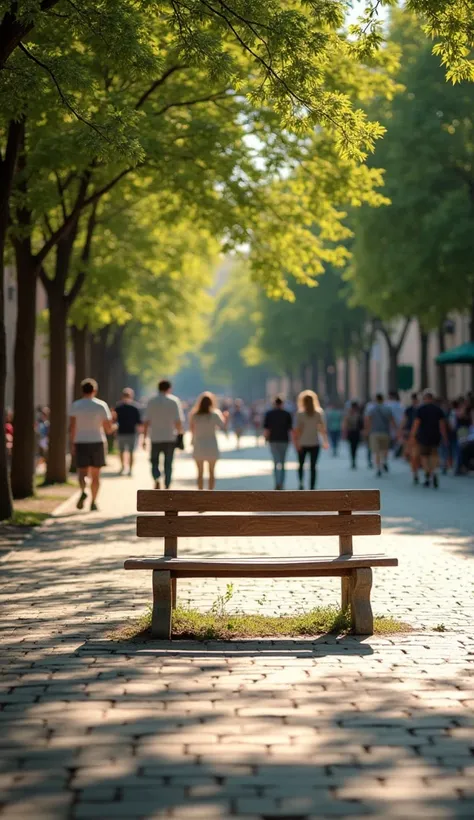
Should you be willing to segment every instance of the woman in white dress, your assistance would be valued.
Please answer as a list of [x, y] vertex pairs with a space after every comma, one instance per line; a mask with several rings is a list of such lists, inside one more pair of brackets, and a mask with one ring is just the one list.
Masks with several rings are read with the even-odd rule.
[[214, 396], [210, 393], [206, 392], [199, 397], [190, 417], [190, 427], [193, 438], [193, 453], [198, 469], [197, 485], [200, 490], [204, 489], [204, 464], [208, 462], [209, 476], [209, 490], [213, 490], [215, 486], [215, 464], [219, 457], [219, 450], [216, 433], [218, 429], [224, 430], [226, 426], [226, 420], [221, 412], [216, 408]]

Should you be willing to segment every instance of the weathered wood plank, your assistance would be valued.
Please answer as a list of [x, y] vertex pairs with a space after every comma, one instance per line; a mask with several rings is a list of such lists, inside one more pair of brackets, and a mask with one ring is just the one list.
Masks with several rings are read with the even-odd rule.
[[[164, 553], [166, 557], [177, 557], [178, 551], [178, 540], [176, 536], [165, 536]], [[176, 579], [171, 579], [172, 603], [172, 608], [176, 609], [177, 593], [177, 588]], [[178, 513], [174, 511], [165, 511], [165, 517], [172, 518], [177, 518]]]
[[[341, 582], [341, 607], [344, 611], [350, 606], [350, 579], [346, 577], [342, 577]], [[339, 537], [339, 555], [352, 555], [353, 551], [353, 539], [352, 535], [343, 535]], [[339, 511], [339, 516], [344, 517], [352, 515], [352, 511]]]
[[152, 576], [153, 602], [151, 628], [151, 632], [152, 636], [160, 639], [169, 640], [171, 635], [172, 601], [171, 578], [169, 571], [153, 570]]
[[380, 510], [380, 490], [305, 491], [290, 491], [280, 493], [273, 491], [216, 491], [209, 493], [200, 491], [148, 490], [139, 490], [137, 494], [137, 508], [139, 512], [164, 512], [168, 511], [185, 512], [268, 512], [276, 511], [287, 512], [336, 512], [344, 510], [367, 512]]
[[373, 634], [373, 615], [371, 605], [370, 596], [372, 584], [372, 570], [367, 567], [363, 568], [355, 569], [351, 578], [351, 619], [354, 632], [358, 635], [369, 635]]
[[381, 533], [381, 520], [379, 515], [373, 514], [366, 515], [362, 514], [343, 518], [337, 515], [262, 515], [240, 516], [225, 515], [221, 516], [178, 516], [171, 518], [150, 515], [137, 517], [137, 535], [143, 537], [212, 537], [305, 536], [359, 535], [377, 535]]
[[198, 572], [205, 577], [214, 577], [213, 573], [218, 570], [227, 572], [240, 571], [245, 573], [256, 572], [280, 572], [309, 570], [313, 569], [330, 570], [334, 569], [345, 570], [374, 566], [398, 566], [398, 558], [381, 555], [360, 555], [356, 556], [301, 558], [242, 558], [236, 559], [224, 557], [219, 559], [195, 558], [129, 558], [124, 563], [124, 568], [128, 570], [165, 570], [178, 574], [184, 571]]

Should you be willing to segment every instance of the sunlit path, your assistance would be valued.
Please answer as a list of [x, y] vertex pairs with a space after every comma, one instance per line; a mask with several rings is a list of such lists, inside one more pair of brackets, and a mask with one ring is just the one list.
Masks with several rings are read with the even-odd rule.
[[[439, 493], [412, 487], [404, 464], [392, 463], [390, 475], [381, 480], [385, 529], [377, 549], [399, 555], [398, 570], [378, 570], [373, 598], [375, 611], [390, 613], [414, 624], [415, 633], [388, 638], [242, 642], [233, 645], [180, 643], [116, 644], [107, 638], [110, 627], [144, 611], [152, 596], [147, 576], [122, 571], [123, 559], [134, 554], [154, 554], [160, 546], [134, 536], [136, 490], [153, 486], [147, 456], [140, 451], [133, 478], [119, 477], [117, 459], [110, 457], [101, 492], [99, 513], [76, 512], [74, 497], [54, 520], [2, 563], [2, 657], [5, 663], [0, 710], [3, 798], [9, 804], [0, 817], [69, 820], [166, 817], [239, 818], [295, 817], [398, 816], [472, 817], [470, 774], [472, 763], [472, 563], [474, 558], [472, 480], [446, 478]], [[338, 600], [335, 579], [236, 580], [231, 606], [253, 611], [285, 611]], [[221, 489], [272, 488], [268, 451], [246, 438], [239, 453], [224, 438], [217, 474]], [[307, 539], [240, 539], [184, 540], [179, 550], [207, 555], [261, 552], [295, 555], [329, 551]], [[345, 453], [336, 459], [325, 453], [320, 461], [320, 488], [374, 487], [362, 452], [359, 471], [349, 472]], [[178, 598], [205, 607], [215, 599], [222, 585], [210, 579], [205, 583], [181, 582]], [[196, 467], [187, 452], [176, 459], [175, 487], [193, 487]], [[294, 461], [289, 463], [288, 487], [295, 487]], [[401, 778], [405, 787], [402, 799], [395, 798]], [[355, 538], [355, 553], [365, 545]]]

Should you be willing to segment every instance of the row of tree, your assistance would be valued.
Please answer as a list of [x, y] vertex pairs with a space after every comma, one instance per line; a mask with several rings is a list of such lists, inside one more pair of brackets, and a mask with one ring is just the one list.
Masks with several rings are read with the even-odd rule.
[[[375, 1], [349, 33], [344, 27], [345, 0], [290, 1], [194, 0], [150, 3], [146, 0], [107, 0], [77, 4], [67, 0], [6, 0], [0, 4], [0, 415], [4, 413], [5, 386], [4, 265], [16, 265], [18, 292], [18, 320], [15, 356], [15, 429], [12, 476], [16, 496], [32, 492], [34, 468], [34, 346], [36, 331], [36, 286], [41, 281], [48, 298], [51, 431], [46, 481], [63, 481], [66, 476], [67, 401], [66, 372], [70, 327], [74, 342], [76, 381], [90, 369], [104, 381], [113, 373], [117, 383], [126, 370], [122, 352], [127, 347], [127, 369], [145, 370], [159, 361], [162, 367], [199, 336], [199, 324], [193, 321], [217, 247], [248, 246], [253, 278], [274, 295], [289, 295], [294, 282], [312, 283], [325, 267], [346, 257], [345, 208], [380, 204], [380, 172], [364, 161], [384, 129], [363, 110], [373, 98], [393, 95], [396, 50], [382, 48]], [[412, 0], [411, 6], [423, 15], [428, 32], [439, 36], [438, 50], [455, 80], [468, 76], [473, 68], [467, 53], [473, 39], [465, 3], [441, 0], [432, 11], [423, 0]], [[3, 425], [0, 429], [0, 519], [8, 518], [12, 510]]]
[[[292, 378], [304, 374], [298, 381], [307, 382], [310, 367], [313, 386], [323, 385], [326, 396], [336, 397], [336, 360], [345, 360], [346, 383], [345, 394], [348, 398], [349, 359], [352, 354], [364, 359], [364, 399], [370, 395], [370, 350], [377, 335], [381, 336], [388, 349], [388, 385], [396, 390], [398, 360], [411, 320], [419, 324], [421, 388], [428, 385], [428, 334], [437, 329], [440, 353], [445, 349], [445, 333], [449, 313], [468, 314], [471, 319], [471, 338], [474, 342], [474, 87], [472, 83], [448, 84], [416, 17], [406, 11], [391, 14], [389, 41], [401, 54], [400, 66], [395, 78], [399, 88], [393, 98], [376, 96], [367, 111], [385, 126], [386, 134], [367, 163], [371, 169], [384, 168], [384, 201], [378, 209], [368, 205], [351, 209], [344, 225], [348, 228], [345, 248], [339, 247], [337, 259], [329, 259], [324, 276], [312, 288], [296, 285], [292, 301], [273, 301], [249, 288], [247, 270], [238, 271], [218, 302], [214, 324], [218, 334], [204, 347], [204, 362], [238, 383], [245, 394], [245, 381], [253, 378], [254, 366]], [[445, 369], [439, 368], [439, 390], [447, 395]]]

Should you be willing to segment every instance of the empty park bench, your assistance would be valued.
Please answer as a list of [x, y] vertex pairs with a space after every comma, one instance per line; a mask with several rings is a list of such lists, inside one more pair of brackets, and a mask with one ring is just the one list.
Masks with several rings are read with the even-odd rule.
[[[164, 556], [155, 558], [129, 558], [123, 563], [126, 570], [152, 570], [153, 605], [151, 631], [155, 638], [170, 639], [172, 610], [176, 605], [176, 582], [178, 578], [226, 578], [321, 577], [332, 576], [341, 577], [341, 605], [343, 609], [350, 607], [353, 632], [360, 635], [373, 634], [373, 618], [370, 599], [373, 566], [397, 566], [397, 559], [381, 555], [353, 555], [353, 535], [372, 536], [381, 534], [380, 495], [379, 490], [363, 490], [287, 492], [263, 491], [178, 491], [140, 490], [137, 497], [137, 511], [148, 514], [137, 516], [137, 535], [145, 538], [164, 537]], [[194, 557], [178, 557], [178, 538], [252, 537], [271, 536], [281, 539], [291, 536], [339, 536], [339, 555], [332, 557], [285, 558], [232, 556], [213, 559]], [[220, 513], [216, 515], [196, 515], [192, 513]]]

